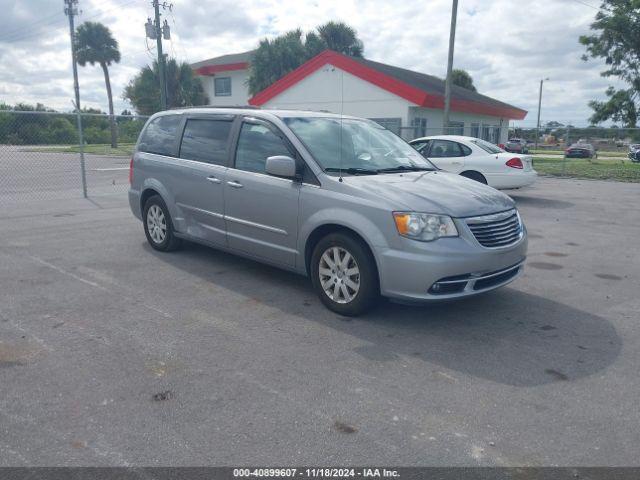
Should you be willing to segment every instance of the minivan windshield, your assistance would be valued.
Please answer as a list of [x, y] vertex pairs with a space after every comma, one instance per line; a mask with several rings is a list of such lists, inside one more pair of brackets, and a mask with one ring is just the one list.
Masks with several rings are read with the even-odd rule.
[[307, 148], [325, 172], [340, 172], [354, 175], [365, 174], [393, 173], [407, 171], [436, 170], [435, 166], [427, 160], [408, 144], [391, 132], [372, 121], [355, 119], [344, 119], [328, 117], [291, 117], [282, 119]]

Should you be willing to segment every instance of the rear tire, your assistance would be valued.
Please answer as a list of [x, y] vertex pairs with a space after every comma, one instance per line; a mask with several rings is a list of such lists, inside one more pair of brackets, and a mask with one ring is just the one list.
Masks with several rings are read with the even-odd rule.
[[485, 177], [480, 172], [474, 171], [466, 171], [459, 174], [462, 176], [486, 185], [488, 183]]
[[310, 265], [310, 272], [313, 286], [323, 304], [329, 309], [341, 315], [348, 316], [357, 316], [364, 313], [374, 306], [379, 298], [379, 289], [378, 274], [374, 258], [366, 245], [360, 240], [351, 235], [343, 233], [332, 233], [321, 239], [314, 248]]
[[172, 221], [167, 207], [162, 198], [158, 195], [152, 195], [146, 202], [143, 211], [143, 222], [145, 234], [148, 242], [155, 250], [166, 252], [172, 251], [178, 249], [181, 245], [181, 240], [175, 236]]

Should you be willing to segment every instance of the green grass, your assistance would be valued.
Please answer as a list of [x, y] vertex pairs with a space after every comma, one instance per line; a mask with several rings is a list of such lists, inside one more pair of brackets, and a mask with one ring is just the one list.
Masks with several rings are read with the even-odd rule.
[[563, 161], [567, 161], [564, 167], [564, 176], [568, 177], [586, 179], [612, 180], [616, 181], [640, 183], [640, 163], [633, 163], [628, 160], [603, 160], [595, 159], [591, 161], [587, 159], [571, 159], [536, 157], [533, 162], [534, 168], [540, 175], [557, 176], [563, 176]]
[[[122, 156], [129, 156], [133, 153], [134, 144], [119, 144], [117, 148], [113, 149], [109, 144], [92, 144], [84, 146], [84, 152], [88, 154]], [[60, 145], [60, 146], [33, 147], [30, 151], [56, 153], [79, 153], [79, 146]]]

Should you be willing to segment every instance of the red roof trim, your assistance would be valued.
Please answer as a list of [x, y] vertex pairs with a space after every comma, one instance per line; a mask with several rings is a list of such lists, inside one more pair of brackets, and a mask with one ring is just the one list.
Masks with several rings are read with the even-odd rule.
[[240, 70], [244, 70], [248, 68], [249, 64], [248, 62], [240, 62], [236, 63], [215, 65], [210, 65], [201, 67], [194, 70], [196, 74], [201, 75], [213, 75], [219, 72], [233, 71]]
[[[440, 109], [444, 108], [444, 96], [434, 95], [414, 87], [360, 63], [346, 56], [330, 50], [325, 50], [254, 96], [248, 101], [252, 105], [261, 106], [311, 74], [326, 64], [330, 64], [407, 100], [419, 106]], [[510, 118], [520, 120], [526, 116], [527, 112], [516, 108], [502, 107], [466, 100], [452, 99], [451, 106], [452, 111], [457, 111]]]

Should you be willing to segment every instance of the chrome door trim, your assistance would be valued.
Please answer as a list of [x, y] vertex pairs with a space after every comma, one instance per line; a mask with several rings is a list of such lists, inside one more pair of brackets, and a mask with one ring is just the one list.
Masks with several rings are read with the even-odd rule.
[[274, 227], [245, 220], [225, 215], [225, 220], [236, 223], [257, 228], [279, 234], [284, 235], [288, 235], [287, 231]]
[[191, 206], [186, 205], [182, 203], [176, 202], [176, 204], [178, 207], [193, 211], [195, 211], [201, 213], [220, 219], [224, 219], [224, 215], [222, 214], [206, 210]]

